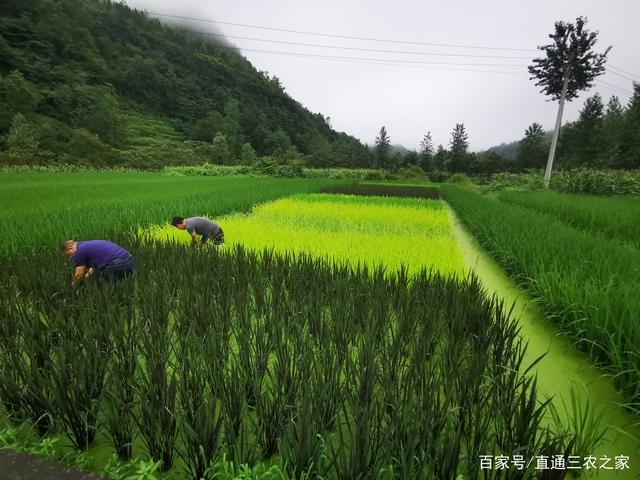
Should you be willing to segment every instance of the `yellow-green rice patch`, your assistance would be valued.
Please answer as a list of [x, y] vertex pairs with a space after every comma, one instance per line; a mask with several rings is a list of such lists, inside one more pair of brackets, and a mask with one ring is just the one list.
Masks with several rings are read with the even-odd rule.
[[[273, 247], [277, 251], [307, 252], [339, 261], [347, 260], [370, 265], [382, 264], [392, 271], [404, 264], [414, 273], [424, 267], [447, 273], [464, 273], [462, 257], [451, 231], [452, 224], [448, 213], [440, 200], [407, 199], [334, 195], [299, 195], [259, 205], [250, 215], [237, 214], [215, 219], [224, 228], [226, 244], [243, 244], [249, 248], [260, 249]], [[170, 226], [162, 226], [148, 231], [152, 237], [187, 243], [191, 240], [189, 235]]]

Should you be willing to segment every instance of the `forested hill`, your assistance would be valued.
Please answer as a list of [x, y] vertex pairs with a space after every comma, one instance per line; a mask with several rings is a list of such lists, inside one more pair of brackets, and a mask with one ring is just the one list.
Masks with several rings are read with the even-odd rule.
[[331, 165], [333, 159], [343, 165], [364, 166], [370, 159], [368, 149], [353, 137], [333, 131], [322, 115], [312, 113], [286, 94], [277, 78], [258, 71], [236, 50], [166, 25], [122, 4], [98, 0], [2, 0], [0, 15], [0, 127], [2, 161], [45, 163], [54, 162], [139, 166], [161, 166], [168, 163], [199, 163], [204, 159], [217, 163], [236, 163], [253, 155], [277, 155], [295, 148], [303, 154], [315, 153], [307, 160], [315, 166]]

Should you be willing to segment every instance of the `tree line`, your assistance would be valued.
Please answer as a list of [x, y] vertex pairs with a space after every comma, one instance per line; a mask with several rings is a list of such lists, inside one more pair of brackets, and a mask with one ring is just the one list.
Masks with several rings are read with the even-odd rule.
[[[597, 93], [586, 99], [576, 121], [567, 123], [561, 128], [557, 151], [556, 166], [566, 169], [582, 167], [590, 168], [635, 169], [640, 168], [640, 84], [634, 83], [634, 92], [627, 105], [622, 105], [617, 96], [611, 96], [605, 107], [601, 96]], [[526, 170], [544, 168], [549, 152], [550, 136], [539, 123], [534, 122], [527, 127], [517, 145], [515, 155], [511, 158], [490, 149], [476, 153], [469, 151], [469, 134], [463, 123], [456, 124], [451, 132], [449, 142], [446, 147], [441, 144], [435, 148], [430, 131], [425, 134], [417, 151], [410, 151], [403, 155], [390, 153], [391, 144], [390, 135], [386, 128], [382, 127], [377, 137], [374, 152], [375, 166], [395, 170], [416, 166], [428, 172], [438, 171], [476, 175], [484, 175], [501, 172], [518, 172]]]

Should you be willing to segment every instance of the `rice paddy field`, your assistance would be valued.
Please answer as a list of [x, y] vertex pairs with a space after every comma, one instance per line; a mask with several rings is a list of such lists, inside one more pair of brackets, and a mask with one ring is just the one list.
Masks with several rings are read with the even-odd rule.
[[[634, 237], [636, 198], [594, 198], [552, 194], [501, 194], [492, 198], [452, 186], [343, 185], [325, 180], [301, 179], [163, 177], [159, 175], [119, 173], [43, 174], [0, 174], [0, 197], [10, 202], [0, 210], [0, 222], [7, 232], [1, 247], [5, 275], [0, 276], [0, 398], [3, 421], [0, 439], [10, 444], [56, 442], [58, 457], [84, 455], [84, 466], [117, 479], [168, 478], [486, 479], [497, 478], [637, 478], [640, 471], [638, 254]], [[136, 272], [121, 284], [89, 282], [74, 292], [69, 287], [71, 265], [54, 247], [64, 237], [113, 239], [136, 256]], [[190, 247], [190, 235], [167, 225], [174, 214], [210, 216], [225, 229], [225, 245]], [[518, 460], [509, 469], [485, 468], [488, 456]], [[560, 469], [560, 456], [565, 463], [580, 458], [579, 470]], [[613, 469], [583, 467], [590, 457], [599, 466], [608, 458]]]
[[235, 211], [249, 211], [255, 204], [299, 192], [312, 192], [335, 183], [324, 179], [296, 179], [237, 177], [190, 177], [166, 176], [158, 173], [93, 171], [60, 173], [34, 171], [30, 172], [0, 172], [0, 227], [3, 233], [0, 243], [0, 255], [53, 247], [64, 238], [105, 238], [142, 227], [167, 221], [175, 215], [189, 216], [202, 215], [216, 216]]

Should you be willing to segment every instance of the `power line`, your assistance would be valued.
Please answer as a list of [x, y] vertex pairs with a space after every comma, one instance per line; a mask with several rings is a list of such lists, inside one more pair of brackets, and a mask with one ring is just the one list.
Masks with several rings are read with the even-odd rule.
[[613, 84], [611, 84], [603, 80], [596, 80], [596, 83], [600, 84], [605, 85], [611, 88], [617, 89], [623, 92], [628, 94], [633, 95], [633, 92]]
[[607, 72], [618, 76], [630, 81], [634, 82], [635, 80], [632, 78], [622, 74], [610, 69], [611, 68], [606, 68], [606, 70]]
[[166, 14], [152, 11], [147, 11], [148, 14], [163, 17], [211, 23], [225, 25], [235, 26], [265, 30], [319, 36], [324, 37], [370, 41], [386, 43], [413, 45], [434, 46], [452, 48], [482, 49], [487, 50], [518, 51], [537, 52], [537, 49], [508, 48], [504, 47], [453, 44], [429, 42], [384, 39], [380, 38], [332, 34], [280, 28], [238, 23], [207, 19]]
[[[378, 58], [356, 57], [350, 57], [316, 54], [296, 52], [288, 52], [267, 50], [244, 48], [241, 50], [261, 53], [278, 54], [297, 56], [306, 56], [316, 58], [338, 59], [345, 60], [389, 63], [398, 64], [432, 65], [459, 66], [463, 66], [472, 67], [476, 66], [483, 67], [525, 67], [528, 65], [514, 65], [494, 64], [472, 63], [441, 62], [437, 62], [410, 60], [388, 59]], [[235, 49], [238, 47], [222, 46], [224, 48]], [[516, 73], [514, 72], [504, 72], [507, 73]]]
[[[348, 62], [390, 66], [397, 66], [428, 69], [521, 75], [526, 73], [470, 69], [436, 67], [431, 65], [495, 67], [527, 67], [527, 65], [515, 64], [490, 64], [412, 61], [406, 60], [332, 56], [326, 55], [241, 48], [241, 50], [259, 53], [274, 54]], [[146, 12], [149, 14], [164, 17], [267, 30], [335, 38], [350, 39], [400, 44], [437, 46], [442, 47], [534, 52], [538, 50], [498, 47], [491, 47], [472, 45], [442, 44], [443, 43], [392, 40], [369, 37], [363, 37], [322, 33], [261, 26], [173, 15], [156, 12]], [[451, 54], [436, 52], [420, 52], [376, 49], [317, 44], [228, 35], [209, 32], [182, 30], [186, 32], [201, 35], [281, 44], [355, 51], [416, 55], [479, 58], [528, 59], [530, 57], [518, 56], [483, 55], [471, 54]], [[609, 64], [607, 71], [631, 81], [636, 81], [626, 75], [636, 76], [631, 73]], [[599, 83], [629, 94], [634, 93], [621, 87], [599, 80]], [[221, 45], [226, 48], [238, 48]]]
[[473, 54], [455, 54], [426, 52], [404, 51], [365, 48], [327, 45], [276, 40], [251, 37], [246, 37], [229, 35], [218, 33], [187, 30], [182, 30], [184, 31], [197, 34], [227, 38], [282, 44], [310, 47], [317, 47], [344, 50], [360, 51], [380, 53], [389, 53], [415, 55], [438, 56], [481, 58], [510, 59], [530, 59], [530, 57], [520, 56], [481, 55]]
[[[612, 65], [608, 65], [608, 68], [612, 68], [624, 74], [628, 75], [637, 79], [636, 81], [640, 81], [640, 76], [634, 74], [624, 70], [618, 67]], [[614, 73], [616, 72], [611, 72]]]
[[[315, 59], [339, 61], [343, 61], [347, 63], [356, 63], [389, 66], [394, 66], [423, 69], [476, 72], [504, 74], [511, 75], [528, 75], [524, 72], [507, 72], [495, 70], [482, 70], [462, 68], [452, 68], [433, 66], [430, 65], [473, 66], [484, 66], [481, 64], [425, 62], [398, 61], [383, 59], [348, 57], [301, 53], [263, 50], [255, 49], [244, 49], [242, 50], [260, 53], [274, 54], [304, 58]], [[426, 63], [429, 65], [422, 65], [422, 63]]]

